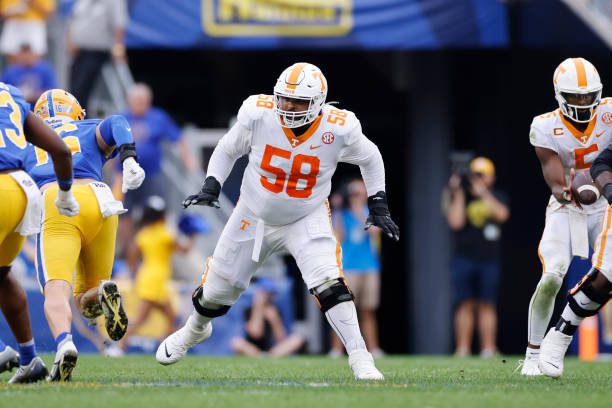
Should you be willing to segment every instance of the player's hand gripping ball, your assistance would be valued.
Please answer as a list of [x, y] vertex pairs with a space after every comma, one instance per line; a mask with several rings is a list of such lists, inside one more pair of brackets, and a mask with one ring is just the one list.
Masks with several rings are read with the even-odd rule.
[[599, 198], [600, 194], [598, 188], [595, 186], [593, 181], [588, 170], [577, 170], [572, 184], [572, 193], [580, 204], [588, 205], [592, 204]]

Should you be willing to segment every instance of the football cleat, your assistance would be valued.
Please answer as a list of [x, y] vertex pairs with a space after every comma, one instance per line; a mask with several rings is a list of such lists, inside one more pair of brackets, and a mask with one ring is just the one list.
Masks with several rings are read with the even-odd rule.
[[77, 349], [72, 341], [68, 340], [61, 344], [56, 354], [54, 362], [49, 375], [46, 380], [50, 382], [63, 381], [70, 381], [72, 372], [77, 363], [78, 355]]
[[349, 365], [353, 373], [356, 380], [384, 380], [384, 375], [375, 367], [372, 355], [366, 350], [358, 349], [360, 350], [355, 350], [349, 353]]
[[160, 364], [165, 365], [173, 364], [183, 358], [191, 347], [202, 342], [211, 336], [212, 332], [212, 322], [208, 323], [200, 333], [192, 329], [189, 323], [191, 318], [191, 315], [190, 317], [184, 326], [166, 338], [159, 346], [156, 353], [156, 359]]
[[535, 349], [527, 348], [524, 360], [520, 360], [517, 367], [517, 371], [519, 368], [521, 375], [526, 376], [541, 376], [542, 374], [538, 366], [538, 362], [540, 353], [540, 349]]
[[99, 298], [103, 313], [105, 317], [105, 325], [107, 333], [112, 340], [117, 341], [121, 339], [126, 333], [128, 325], [128, 318], [123, 307], [123, 304], [121, 296], [115, 283], [111, 281], [101, 281], [99, 289]]
[[563, 374], [564, 364], [564, 357], [568, 347], [572, 340], [572, 336], [564, 334], [553, 327], [549, 331], [543, 340], [540, 349], [539, 368], [544, 375], [554, 378], [558, 378]]
[[10, 346], [6, 346], [4, 350], [0, 354], [0, 373], [7, 371], [12, 371], [13, 368], [19, 367], [19, 354], [13, 349]]
[[42, 359], [38, 356], [33, 358], [31, 362], [25, 366], [20, 366], [15, 374], [11, 378], [8, 382], [9, 384], [30, 383], [36, 382], [44, 379], [48, 375], [48, 371]]

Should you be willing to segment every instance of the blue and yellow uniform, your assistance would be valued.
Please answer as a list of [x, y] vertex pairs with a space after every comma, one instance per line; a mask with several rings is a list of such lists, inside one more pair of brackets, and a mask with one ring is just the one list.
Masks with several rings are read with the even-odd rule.
[[24, 216], [27, 203], [27, 197], [23, 190], [10, 173], [24, 168], [23, 164], [28, 144], [26, 140], [23, 128], [25, 119], [29, 111], [29, 106], [18, 89], [12, 86], [0, 82], [0, 195], [2, 199], [0, 203], [0, 266], [9, 266], [20, 251], [24, 237], [15, 231]]
[[[110, 279], [114, 257], [118, 215], [124, 208], [113, 198], [109, 187], [102, 180], [102, 166], [118, 152], [115, 147], [133, 141], [127, 122], [123, 117], [114, 115], [104, 120], [78, 120], [74, 121], [54, 115], [53, 105], [50, 101], [46, 108], [50, 111], [44, 118], [70, 148], [73, 155], [73, 171], [75, 182], [72, 188], [74, 195], [80, 206], [80, 213], [71, 219], [60, 215], [54, 203], [58, 193], [58, 188], [52, 162], [46, 152], [36, 148], [29, 150], [25, 163], [26, 168], [43, 192], [44, 206], [42, 229], [37, 238], [37, 275], [42, 289], [48, 280], [61, 279], [73, 285], [73, 273], [76, 269], [76, 275], [73, 286], [74, 296], [100, 284], [100, 280]], [[115, 204], [114, 211], [106, 211], [108, 203]]]

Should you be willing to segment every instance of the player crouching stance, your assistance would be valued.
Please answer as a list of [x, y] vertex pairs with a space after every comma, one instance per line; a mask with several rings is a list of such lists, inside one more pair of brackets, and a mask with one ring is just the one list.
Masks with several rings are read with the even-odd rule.
[[[37, 276], [45, 297], [44, 310], [52, 333], [56, 341], [57, 351], [52, 369], [48, 377], [49, 381], [69, 381], [78, 355], [71, 334], [72, 319], [70, 301], [73, 291], [76, 304], [85, 317], [92, 319], [104, 313], [109, 338], [117, 341], [124, 335], [127, 328], [127, 319], [116, 284], [108, 280], [111, 275], [114, 258], [118, 214], [126, 212], [121, 202], [115, 200], [110, 189], [102, 180], [102, 168], [105, 162], [118, 153], [123, 164], [123, 191], [138, 188], [144, 179], [144, 172], [136, 161], [135, 145], [126, 119], [118, 115], [111, 116], [104, 120], [84, 120], [85, 113], [74, 96], [61, 89], [53, 89], [42, 94], [35, 105], [35, 113], [49, 124], [71, 148], [74, 173], [74, 194], [80, 204], [80, 213], [71, 219], [61, 217], [52, 203], [61, 192], [62, 182], [58, 182], [51, 170], [51, 164], [47, 155], [39, 150], [32, 149], [26, 159], [26, 168], [43, 193], [43, 220], [41, 232], [37, 235], [37, 256], [36, 260]], [[73, 285], [73, 273], [76, 269], [76, 278]]]
[[282, 72], [274, 88], [274, 95], [254, 95], [246, 99], [238, 113], [238, 121], [220, 140], [211, 158], [204, 186], [199, 193], [188, 197], [183, 203], [185, 207], [193, 204], [219, 207], [218, 198], [221, 188], [238, 157], [248, 153], [249, 162], [244, 174], [239, 201], [223, 231], [212, 256], [207, 262], [201, 285], [193, 294], [194, 310], [184, 326], [161, 343], [156, 354], [157, 361], [164, 365], [173, 364], [182, 358], [192, 346], [207, 339], [212, 333], [211, 319], [225, 314], [247, 287], [254, 273], [270, 254], [285, 249], [295, 258], [306, 285], [349, 353], [349, 364], [356, 378], [362, 380], [383, 380], [383, 375], [376, 369], [371, 355], [367, 350], [359, 328], [353, 297], [342, 276], [340, 247], [333, 233], [327, 197], [331, 187], [331, 178], [339, 161], [358, 164], [368, 191], [370, 213], [366, 228], [375, 225], [391, 238], [399, 240], [399, 229], [390, 217], [385, 194], [384, 164], [377, 147], [363, 135], [360, 124], [353, 113], [325, 104], [328, 83], [317, 66], [298, 62]]
[[584, 318], [596, 315], [612, 296], [612, 232], [611, 228], [612, 222], [612, 151], [609, 147], [598, 156], [590, 170], [592, 177], [609, 204], [605, 212], [602, 222], [602, 228], [596, 243], [596, 248], [592, 257], [593, 268], [568, 295], [568, 301], [556, 326], [550, 329], [541, 344], [538, 368], [546, 375], [555, 378], [559, 377], [563, 374], [564, 364], [564, 356], [576, 330]]

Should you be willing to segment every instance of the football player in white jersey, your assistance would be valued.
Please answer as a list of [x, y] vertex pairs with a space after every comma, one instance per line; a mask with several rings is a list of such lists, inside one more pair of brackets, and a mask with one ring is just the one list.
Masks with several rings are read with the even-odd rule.
[[565, 353], [581, 321], [587, 317], [596, 315], [599, 311], [612, 297], [612, 159], [612, 149], [609, 145], [595, 160], [590, 170], [591, 176], [609, 204], [606, 208], [602, 222], [602, 228], [595, 245], [596, 249], [593, 254], [592, 261], [593, 266], [589, 273], [568, 293], [568, 301], [556, 325], [549, 330], [541, 344], [541, 350], [539, 358], [539, 367], [543, 374], [555, 378], [559, 377], [563, 374]]
[[377, 369], [361, 335], [352, 294], [343, 278], [340, 246], [333, 233], [327, 198], [330, 192], [332, 175], [340, 161], [359, 165], [368, 193], [369, 216], [365, 227], [377, 226], [390, 238], [399, 240], [399, 229], [390, 216], [386, 198], [384, 165], [379, 150], [362, 132], [360, 123], [352, 112], [339, 109], [325, 103], [328, 88], [326, 79], [316, 66], [306, 63], [296, 63], [282, 72], [274, 88], [274, 95], [253, 95], [246, 99], [239, 111], [237, 123], [222, 137], [212, 155], [202, 191], [184, 200], [184, 207], [194, 204], [219, 207], [219, 193], [237, 158], [248, 153], [249, 161], [243, 177], [240, 199], [221, 235], [212, 256], [207, 261], [201, 284], [193, 294], [194, 310], [183, 327], [162, 342], [156, 353], [157, 361], [164, 365], [173, 364], [182, 358], [190, 347], [207, 339], [212, 333], [211, 319], [224, 314], [247, 287], [257, 268], [274, 252], [286, 249], [295, 258], [307, 287], [349, 353], [349, 364], [357, 380], [383, 380], [383, 375]]
[[602, 83], [595, 67], [584, 58], [567, 58], [556, 68], [553, 78], [555, 95], [560, 109], [535, 117], [531, 125], [530, 140], [540, 161], [544, 178], [551, 190], [551, 195], [546, 212], [546, 221], [538, 252], [542, 265], [542, 276], [529, 303], [528, 322], [528, 345], [520, 374], [529, 376], [542, 375], [538, 365], [539, 350], [553, 311], [555, 297], [562, 283], [573, 256], [588, 257], [589, 246], [593, 246], [600, 229], [602, 216], [607, 206], [606, 198], [601, 197], [591, 205], [581, 205], [576, 203], [571, 191], [571, 184], [575, 170], [589, 169], [597, 155], [609, 145], [612, 139], [612, 98], [601, 99]]

